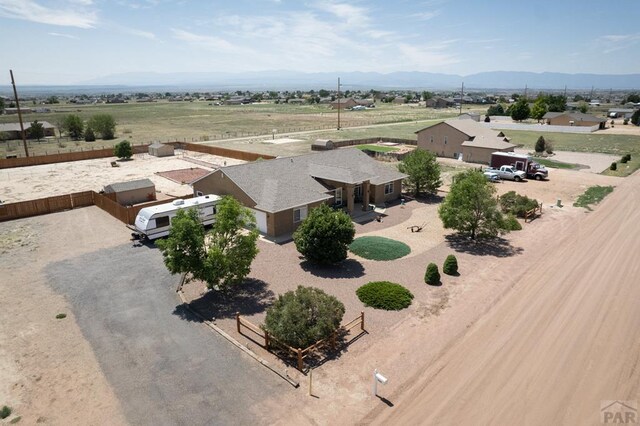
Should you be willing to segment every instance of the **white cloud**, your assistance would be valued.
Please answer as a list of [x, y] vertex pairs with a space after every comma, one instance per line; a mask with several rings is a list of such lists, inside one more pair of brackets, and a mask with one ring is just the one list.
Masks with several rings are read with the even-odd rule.
[[56, 37], [60, 37], [72, 39], [78, 39], [78, 37], [68, 34], [52, 32], [50, 32], [47, 34]]
[[346, 3], [330, 2], [322, 1], [315, 4], [316, 9], [332, 14], [341, 20], [346, 24], [358, 27], [366, 27], [370, 24], [370, 20], [367, 9]]
[[219, 37], [200, 35], [182, 30], [172, 28], [171, 30], [177, 40], [183, 41], [196, 46], [210, 50], [226, 52], [233, 52], [241, 50], [245, 50], [236, 46], [224, 39]]
[[141, 30], [133, 29], [123, 29], [122, 31], [128, 34], [140, 37], [146, 38], [150, 40], [156, 40], [157, 38], [155, 34], [151, 32]]
[[446, 41], [439, 44], [426, 47], [402, 43], [397, 46], [399, 51], [403, 58], [403, 63], [413, 66], [418, 70], [431, 70], [440, 68], [449, 65], [461, 62], [454, 54], [441, 52], [451, 41]]
[[617, 51], [627, 49], [639, 43], [640, 41], [640, 33], [632, 33], [634, 34], [611, 35], [606, 35], [602, 36], [598, 39], [599, 43], [602, 47], [605, 54], [611, 53]]
[[410, 16], [413, 18], [421, 21], [425, 21], [430, 20], [440, 15], [440, 11], [429, 11], [425, 12], [421, 12], [413, 14]]
[[86, 2], [81, 5], [76, 4], [75, 10], [59, 8], [55, 10], [41, 5], [33, 0], [0, 0], [0, 16], [10, 18], [51, 25], [84, 28], [93, 28], [97, 21], [97, 15], [95, 11], [82, 7], [91, 4]]

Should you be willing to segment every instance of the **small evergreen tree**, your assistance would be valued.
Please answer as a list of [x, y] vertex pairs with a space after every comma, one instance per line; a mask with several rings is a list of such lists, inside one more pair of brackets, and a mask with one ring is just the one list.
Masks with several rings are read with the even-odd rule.
[[426, 270], [424, 279], [426, 284], [432, 285], [436, 285], [440, 283], [440, 273], [439, 273], [437, 265], [434, 263], [429, 263]]
[[114, 146], [114, 155], [119, 158], [124, 159], [128, 159], [132, 157], [133, 153], [133, 152], [132, 148], [130, 144], [127, 140], [124, 140]]
[[541, 136], [537, 139], [535, 146], [535, 152], [540, 154], [544, 152], [546, 147], [546, 143], [544, 138], [545, 137]]
[[610, 166], [610, 170], [615, 171], [617, 170], [617, 164], [616, 162], [612, 162], [612, 164]]
[[96, 140], [95, 134], [92, 128], [91, 127], [87, 127], [84, 133], [84, 138], [86, 142], [92, 142]]
[[458, 265], [456, 257], [453, 255], [448, 255], [443, 265], [443, 273], [449, 275], [456, 275], [458, 272]]

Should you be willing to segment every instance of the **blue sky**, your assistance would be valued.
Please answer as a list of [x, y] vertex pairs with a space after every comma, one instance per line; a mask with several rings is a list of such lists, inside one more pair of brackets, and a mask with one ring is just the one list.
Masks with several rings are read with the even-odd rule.
[[375, 71], [385, 73], [396, 71], [424, 71], [467, 75], [478, 72], [502, 70], [513, 71], [622, 74], [640, 72], [640, 0], [609, 2], [585, 0], [424, 0], [367, 0], [236, 0], [232, 1], [144, 0], [0, 0], [0, 69], [7, 77], [0, 84], [8, 84], [8, 69], [12, 68], [22, 84], [73, 84], [96, 77], [125, 72], [183, 72], [289, 70], [308, 72], [327, 71]]

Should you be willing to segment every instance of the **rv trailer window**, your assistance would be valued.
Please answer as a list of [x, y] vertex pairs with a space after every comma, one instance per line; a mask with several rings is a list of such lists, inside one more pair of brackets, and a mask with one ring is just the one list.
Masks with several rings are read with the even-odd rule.
[[169, 226], [170, 222], [169, 217], [167, 216], [162, 216], [155, 219], [156, 221], [156, 228]]

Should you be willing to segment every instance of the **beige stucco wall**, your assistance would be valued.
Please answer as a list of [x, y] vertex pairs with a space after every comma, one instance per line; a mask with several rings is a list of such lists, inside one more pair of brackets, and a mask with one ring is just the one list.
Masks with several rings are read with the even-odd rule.
[[463, 153], [463, 161], [469, 162], [487, 164], [491, 163], [491, 154], [498, 151], [505, 152], [513, 152], [515, 148], [500, 149], [475, 147], [465, 146], [462, 147]]
[[389, 202], [400, 198], [402, 186], [402, 179], [393, 182], [394, 184], [394, 191], [389, 194], [384, 195], [384, 184], [376, 185], [371, 185], [370, 194], [370, 202], [376, 205], [380, 205], [386, 202]]
[[244, 206], [252, 208], [255, 206], [255, 202], [249, 197], [230, 179], [219, 170], [218, 170], [193, 183], [194, 194], [198, 191], [203, 194], [230, 195], [242, 203]]
[[[274, 214], [267, 213], [267, 234], [272, 237], [279, 236], [294, 232], [302, 222], [293, 223], [293, 209], [288, 209]], [[312, 209], [321, 205], [324, 202], [320, 201], [307, 205], [307, 217]]]
[[[467, 135], [445, 123], [441, 123], [422, 130], [417, 135], [417, 146], [422, 149], [430, 151], [439, 156], [453, 158], [454, 154], [458, 154], [462, 152], [462, 143], [468, 139]], [[433, 136], [433, 142], [430, 141]], [[445, 144], [445, 136], [447, 140]]]

